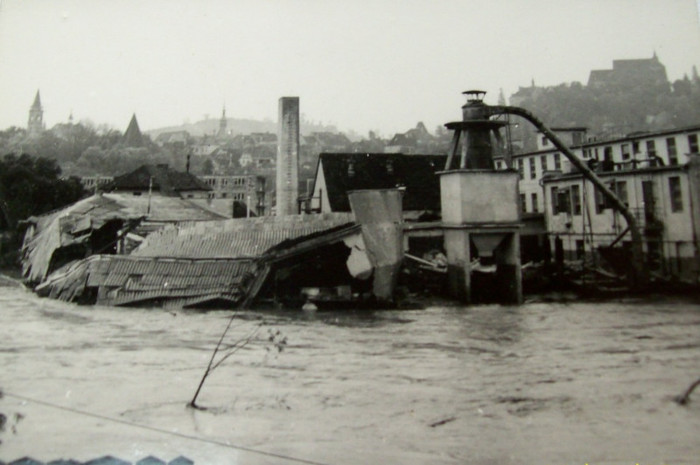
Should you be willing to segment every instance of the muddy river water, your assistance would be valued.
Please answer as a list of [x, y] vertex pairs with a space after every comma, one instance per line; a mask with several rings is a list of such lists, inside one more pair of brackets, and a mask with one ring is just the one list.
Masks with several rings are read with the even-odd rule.
[[[133, 462], [151, 454], [167, 461], [183, 454], [198, 464], [269, 464], [302, 463], [339, 464], [700, 464], [700, 390], [688, 406], [681, 407], [672, 400], [700, 376], [700, 304], [668, 297], [600, 303], [527, 303], [521, 307], [436, 305], [420, 310], [357, 312], [241, 312], [235, 319], [225, 343], [251, 338], [251, 342], [220, 365], [204, 384], [198, 403], [209, 410], [186, 409], [231, 311], [200, 312], [77, 306], [39, 298], [21, 289], [0, 288], [0, 388], [5, 392], [0, 409], [9, 418], [0, 444], [0, 461], [9, 462], [27, 455], [43, 461], [68, 458], [84, 461], [110, 454]], [[277, 333], [288, 342], [281, 353], [269, 338]]]

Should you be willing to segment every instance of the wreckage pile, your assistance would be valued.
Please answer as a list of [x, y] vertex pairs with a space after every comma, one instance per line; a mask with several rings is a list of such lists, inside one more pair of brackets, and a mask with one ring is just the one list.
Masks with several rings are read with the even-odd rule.
[[143, 198], [122, 194], [103, 194], [90, 197], [57, 212], [29, 220], [22, 253], [24, 276], [39, 295], [75, 303], [120, 306], [149, 306], [191, 308], [211, 307], [226, 308], [270, 301], [301, 307], [311, 295], [343, 292], [347, 298], [372, 298], [373, 256], [366, 251], [362, 227], [351, 213], [333, 213], [314, 215], [273, 216], [245, 219], [225, 219], [184, 199], [168, 197]]

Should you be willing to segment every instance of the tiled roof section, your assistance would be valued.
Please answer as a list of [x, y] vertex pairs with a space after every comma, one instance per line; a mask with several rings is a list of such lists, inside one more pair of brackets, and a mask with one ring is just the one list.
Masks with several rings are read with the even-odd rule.
[[145, 242], [132, 252], [132, 256], [147, 257], [215, 258], [229, 258], [260, 257], [269, 249], [286, 240], [300, 238], [354, 223], [354, 215], [346, 213], [331, 213], [319, 215], [294, 215], [282, 217], [269, 216], [247, 219], [236, 219], [165, 228], [148, 236]]
[[195, 176], [189, 173], [184, 173], [171, 169], [166, 165], [144, 165], [131, 172], [117, 177], [109, 184], [105, 186], [105, 190], [110, 191], [135, 191], [133, 190], [145, 191], [149, 189], [151, 178], [153, 181], [151, 188], [155, 191], [167, 196], [175, 196], [182, 191], [208, 191], [213, 190], [207, 184]]
[[320, 153], [319, 167], [323, 167], [329, 201], [334, 212], [350, 212], [350, 207], [347, 192], [352, 190], [367, 189], [384, 189], [404, 186], [406, 189], [403, 200], [403, 211], [419, 210], [424, 211], [440, 211], [440, 195], [439, 178], [435, 173], [444, 169], [447, 155], [415, 155], [372, 153]]

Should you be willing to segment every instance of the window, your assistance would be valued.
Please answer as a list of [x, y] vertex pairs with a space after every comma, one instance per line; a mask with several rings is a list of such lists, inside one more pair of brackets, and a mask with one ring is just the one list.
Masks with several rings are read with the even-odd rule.
[[583, 159], [587, 159], [590, 158], [590, 150], [588, 149], [583, 149], [582, 155]]
[[558, 213], [558, 189], [556, 186], [552, 186], [550, 191], [551, 195], [552, 214], [555, 215]]
[[571, 195], [572, 211], [573, 215], [581, 215], [581, 207], [580, 186], [578, 185], [573, 185], [571, 188]]
[[598, 188], [595, 188], [594, 194], [595, 200], [595, 208], [596, 214], [600, 214], [607, 208], [609, 208], [606, 197], [603, 194]]
[[534, 157], [530, 157], [529, 160], [530, 179], [535, 179], [536, 177], [536, 158]]
[[655, 142], [654, 140], [647, 140], [646, 143], [646, 148], [648, 157], [652, 158], [657, 156]]
[[692, 134], [688, 136], [688, 138], [689, 152], [693, 154], [697, 154], [699, 150], [698, 149], [698, 138], [697, 134]]
[[531, 196], [532, 211], [536, 213], [539, 211], [538, 204], [538, 198], [537, 193], [532, 193]]
[[639, 141], [633, 141], [632, 144], [632, 150], [634, 154], [639, 153]]
[[541, 140], [541, 144], [544, 148], [545, 147], [548, 145], [549, 141], [547, 137], [545, 136], [543, 136]]
[[571, 213], [570, 189], [563, 189], [558, 191], [557, 196], [557, 213]]
[[629, 144], [622, 144], [621, 146], [622, 160], [629, 160], [631, 157], [630, 148]]
[[669, 185], [669, 193], [671, 204], [671, 212], [679, 212], [683, 211], [683, 201], [682, 197], [680, 177], [675, 176], [668, 179]]
[[518, 170], [519, 175], [519, 179], [524, 179], [524, 168], [522, 159], [517, 159], [516, 162]]
[[526, 197], [525, 194], [520, 194], [520, 200], [521, 212], [523, 213], [527, 211], [526, 201]]
[[618, 181], [615, 183], [615, 187], [614, 191], [616, 195], [620, 200], [620, 201], [626, 205], [628, 205], [628, 196], [627, 181]]
[[540, 161], [542, 169], [543, 172], [548, 170], [547, 156], [545, 155], [541, 155], [540, 157]]
[[678, 163], [677, 151], [675, 138], [671, 137], [666, 139], [666, 142], [668, 154], [668, 160], [670, 165], [677, 165]]
[[557, 170], [561, 171], [561, 164], [560, 155], [561, 154], [558, 153], [554, 154], [554, 169]]

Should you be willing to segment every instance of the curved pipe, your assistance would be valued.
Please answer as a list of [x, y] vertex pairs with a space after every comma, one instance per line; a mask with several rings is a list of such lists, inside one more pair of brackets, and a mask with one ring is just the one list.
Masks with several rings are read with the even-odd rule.
[[545, 126], [543, 122], [528, 110], [519, 107], [509, 106], [489, 106], [490, 115], [503, 114], [510, 114], [522, 117], [530, 122], [541, 132], [549, 138], [556, 148], [562, 152], [567, 158], [586, 178], [592, 182], [612, 205], [614, 209], [621, 213], [627, 223], [632, 239], [632, 264], [630, 280], [633, 287], [640, 287], [647, 281], [645, 269], [643, 265], [642, 238], [635, 217], [629, 209], [601, 180], [595, 173], [572, 152], [558, 137], [555, 133]]

